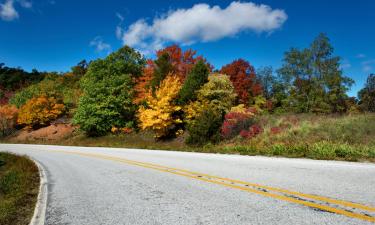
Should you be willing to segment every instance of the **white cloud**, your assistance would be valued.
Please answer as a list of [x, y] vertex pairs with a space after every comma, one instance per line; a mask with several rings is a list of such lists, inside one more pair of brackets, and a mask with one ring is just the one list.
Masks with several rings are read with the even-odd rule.
[[14, 1], [12, 0], [6, 0], [4, 3], [0, 4], [0, 15], [1, 19], [5, 20], [6, 21], [11, 21], [15, 19], [19, 18], [19, 14], [18, 13], [14, 7]]
[[160, 17], [155, 17], [150, 25], [146, 20], [141, 19], [130, 25], [126, 31], [121, 30], [123, 44], [137, 48], [144, 52], [152, 51], [161, 47], [168, 42], [173, 42], [187, 45], [199, 42], [206, 42], [218, 40], [227, 37], [231, 37], [243, 31], [252, 31], [258, 33], [266, 32], [270, 33], [276, 29], [280, 28], [287, 19], [287, 15], [283, 10], [277, 9], [273, 9], [266, 5], [258, 5], [251, 2], [233, 2], [226, 8], [220, 8], [220, 6], [210, 6], [207, 4], [195, 4], [192, 8], [172, 10]]
[[19, 18], [19, 14], [16, 9], [15, 6], [16, 3], [18, 3], [21, 7], [29, 9], [33, 8], [32, 7], [32, 3], [31, 1], [23, 0], [15, 0], [17, 1], [11, 0], [5, 0], [5, 2], [4, 3], [0, 3], [0, 18], [6, 21], [11, 21], [16, 19]]
[[365, 72], [370, 72], [374, 70], [375, 63], [375, 59], [370, 59], [372, 60], [369, 60], [362, 62], [362, 70]]
[[95, 37], [90, 43], [90, 47], [91, 46], [95, 47], [95, 49], [97, 52], [101, 52], [105, 51], [108, 55], [110, 53], [112, 49], [110, 44], [104, 42], [102, 38], [99, 36]]

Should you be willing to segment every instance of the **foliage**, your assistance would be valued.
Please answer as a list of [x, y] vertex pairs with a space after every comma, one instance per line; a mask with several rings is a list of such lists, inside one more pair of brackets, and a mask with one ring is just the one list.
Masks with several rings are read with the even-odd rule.
[[71, 108], [76, 107], [80, 93], [79, 80], [79, 76], [72, 73], [67, 73], [62, 75], [54, 73], [45, 74], [45, 78], [40, 82], [36, 84], [31, 85], [26, 88], [19, 91], [10, 99], [10, 103], [16, 106], [19, 108], [32, 98], [37, 97], [43, 95], [48, 97], [52, 97], [63, 101], [66, 106]]
[[185, 110], [185, 117], [188, 125], [187, 128], [189, 132], [189, 136], [186, 141], [188, 144], [197, 145], [201, 145], [208, 142], [217, 142], [220, 138], [220, 129], [224, 114], [230, 110], [234, 103], [236, 97], [233, 86], [229, 80], [228, 76], [219, 74], [211, 74], [208, 78], [208, 82], [202, 86], [202, 87], [198, 92], [197, 100], [189, 104]]
[[235, 89], [240, 104], [249, 104], [249, 98], [261, 94], [262, 88], [256, 79], [255, 71], [254, 67], [250, 65], [250, 63], [242, 59], [238, 59], [229, 64], [222, 67], [220, 73], [228, 75]]
[[290, 94], [285, 102], [287, 105], [286, 107], [296, 112], [314, 112], [318, 113], [341, 112], [345, 112], [347, 109], [345, 105], [345, 100], [347, 97], [346, 92], [352, 84], [353, 80], [345, 76], [340, 68], [340, 58], [333, 56], [333, 48], [330, 43], [328, 37], [321, 33], [313, 42], [310, 47], [302, 50], [294, 48], [284, 54], [284, 65], [277, 71], [283, 78], [284, 82], [288, 84], [285, 88]]
[[73, 119], [74, 123], [80, 125], [80, 129], [84, 130], [88, 136], [99, 136], [108, 133], [112, 127], [124, 127], [127, 122], [134, 120], [135, 107], [133, 104], [133, 80], [141, 76], [145, 61], [141, 55], [132, 48], [125, 46], [104, 59], [99, 59], [93, 62], [91, 62], [86, 73], [81, 80], [82, 95], [79, 101], [78, 107]]
[[209, 142], [211, 143], [215, 143], [219, 142], [220, 138], [220, 129], [222, 122], [222, 116], [223, 115], [212, 109], [207, 109], [200, 113], [199, 116], [192, 121], [188, 124], [187, 128], [189, 135], [186, 140], [186, 143], [190, 145], [203, 145]]
[[8, 132], [16, 125], [18, 113], [18, 109], [14, 106], [10, 105], [2, 105], [4, 106], [0, 106], [0, 136], [4, 136], [10, 133]]
[[365, 82], [365, 87], [359, 91], [358, 96], [360, 100], [359, 104], [362, 110], [366, 111], [375, 112], [375, 74], [370, 74], [367, 79], [366, 84]]
[[182, 107], [174, 105], [174, 102], [178, 96], [179, 90], [180, 92], [181, 82], [177, 76], [170, 75], [164, 80], [163, 80], [159, 88], [156, 92], [155, 96], [149, 95], [147, 98], [147, 107], [141, 106], [138, 111], [138, 117], [140, 122], [140, 126], [142, 130], [151, 129], [155, 132], [155, 136], [159, 139], [178, 135], [181, 131], [180, 130], [182, 122], [181, 117], [181, 113]]
[[48, 125], [50, 124], [50, 122], [56, 119], [64, 113], [65, 107], [62, 103], [55, 99], [54, 97], [41, 96], [37, 97], [31, 99], [24, 105], [20, 108], [18, 116], [17, 123], [21, 125], [25, 125], [29, 127], [36, 127]]
[[10, 90], [14, 91], [26, 86], [27, 86], [33, 83], [36, 83], [42, 80], [45, 74], [41, 73], [36, 70], [32, 70], [32, 72], [31, 73], [27, 72], [20, 68], [13, 68], [5, 66], [5, 64], [1, 63], [0, 64], [0, 83], [2, 87], [6, 90]]
[[154, 61], [154, 65], [155, 64], [153, 77], [150, 83], [151, 88], [153, 93], [155, 93], [156, 89], [160, 86], [161, 82], [167, 77], [167, 75], [171, 73], [173, 68], [172, 69], [172, 65], [170, 62], [170, 56], [166, 53], [162, 53], [164, 54], [159, 55], [157, 59]]
[[136, 80], [134, 88], [136, 97], [135, 95], [134, 101], [133, 99], [134, 104], [139, 104], [145, 101], [147, 96], [150, 94], [150, 89], [151, 81], [153, 80], [154, 72], [154, 62], [151, 60], [147, 60], [147, 63], [143, 71], [142, 75], [138, 78]]
[[194, 66], [188, 75], [180, 91], [179, 96], [179, 104], [183, 105], [184, 104], [188, 103], [190, 101], [195, 101], [197, 97], [196, 91], [200, 89], [202, 85], [203, 85], [208, 81], [209, 69], [203, 60], [199, 60]]
[[[153, 71], [151, 80], [148, 85], [149, 85], [154, 93], [156, 89], [160, 84], [163, 79], [170, 73], [175, 74], [180, 80], [182, 84], [196, 63], [203, 61], [210, 71], [211, 67], [202, 56], [196, 56], [196, 51], [189, 49], [184, 51], [177, 45], [172, 45], [160, 50], [156, 52], [157, 59], [151, 63], [149, 67], [151, 71]], [[149, 70], [145, 72], [150, 72]]]
[[211, 108], [212, 107], [220, 113], [224, 113], [228, 112], [233, 105], [236, 97], [233, 86], [228, 77], [228, 76], [220, 74], [213, 74], [208, 77], [208, 82], [202, 86], [202, 87], [198, 92], [198, 101], [202, 102], [202, 103], [206, 101], [209, 102]]
[[233, 107], [230, 112], [225, 115], [225, 119], [221, 127], [221, 136], [225, 139], [230, 139], [249, 129], [251, 125], [255, 123], [254, 117], [256, 112], [256, 108], [245, 108], [243, 104], [236, 107]]
[[202, 60], [210, 70], [212, 68], [211, 67], [202, 56], [196, 56], [196, 51], [189, 49], [185, 51], [184, 51], [177, 45], [172, 45], [158, 51], [157, 54], [158, 58], [164, 54], [168, 54], [169, 62], [171, 65], [172, 73], [176, 75], [181, 81], [183, 83], [190, 72], [196, 63]]

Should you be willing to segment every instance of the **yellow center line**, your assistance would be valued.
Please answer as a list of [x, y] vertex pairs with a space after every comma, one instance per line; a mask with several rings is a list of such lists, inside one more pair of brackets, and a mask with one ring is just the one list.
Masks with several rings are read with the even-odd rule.
[[[368, 211], [375, 211], [374, 207], [367, 206], [355, 203], [338, 200], [320, 196], [300, 193], [283, 189], [266, 186], [227, 178], [223, 178], [206, 174], [199, 173], [155, 164], [136, 161], [125, 159], [126, 158], [113, 157], [101, 154], [87, 153], [73, 152], [56, 150], [51, 152], [57, 152], [66, 153], [109, 160], [129, 164], [151, 169], [157, 170], [162, 172], [166, 172], [181, 176], [188, 177], [194, 179], [216, 184], [253, 193], [273, 198], [314, 208], [343, 215], [354, 218], [364, 220], [371, 222], [375, 222], [375, 218], [367, 215], [356, 213], [333, 207], [312, 202], [301, 200], [281, 195], [262, 191], [250, 188], [251, 187], [238, 186], [238, 184], [242, 184], [277, 192], [297, 196], [318, 200], [324, 202], [336, 204]], [[232, 183], [225, 183], [222, 181], [227, 181]]]

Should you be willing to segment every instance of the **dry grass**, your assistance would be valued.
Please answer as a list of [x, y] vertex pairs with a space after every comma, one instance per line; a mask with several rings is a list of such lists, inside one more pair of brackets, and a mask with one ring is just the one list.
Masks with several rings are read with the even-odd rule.
[[253, 155], [261, 155], [291, 157], [303, 157], [317, 159], [328, 159], [352, 161], [375, 161], [375, 114], [343, 115], [333, 115], [292, 114], [288, 115], [266, 115], [262, 116], [258, 119], [258, 123], [263, 127], [263, 132], [255, 138], [249, 139], [245, 139], [237, 137], [229, 141], [224, 141], [217, 145], [208, 144], [201, 147], [192, 147], [185, 144], [185, 135], [176, 139], [167, 141], [155, 141], [151, 132], [143, 132], [128, 134], [113, 135], [111, 134], [103, 137], [89, 138], [77, 130], [61, 139], [32, 139], [25, 141], [15, 141], [11, 139], [6, 139], [2, 141], [16, 143], [49, 144], [76, 146], [124, 147], [129, 148], [157, 149], [185, 151], [236, 154]]
[[37, 166], [32, 161], [26, 157], [13, 155], [8, 153], [0, 153], [0, 225], [25, 225], [29, 223], [33, 214], [39, 189], [39, 174]]

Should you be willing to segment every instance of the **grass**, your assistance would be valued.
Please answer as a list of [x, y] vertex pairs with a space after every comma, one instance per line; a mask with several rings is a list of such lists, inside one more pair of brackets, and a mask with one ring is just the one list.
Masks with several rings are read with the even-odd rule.
[[17, 156], [12, 154], [0, 152], [0, 225], [25, 225], [29, 223], [33, 215], [39, 189], [39, 174], [37, 166], [29, 159], [23, 156]]
[[[245, 139], [238, 137], [228, 141], [224, 141], [216, 145], [210, 144], [198, 147], [187, 146], [184, 141], [187, 135], [186, 134], [176, 139], [167, 141], [155, 141], [151, 132], [143, 132], [128, 134], [115, 135], [111, 134], [103, 137], [91, 138], [85, 136], [82, 132], [78, 131], [74, 132], [71, 136], [64, 139], [55, 141], [51, 140], [32, 140], [27, 143], [36, 144], [50, 144], [74, 146], [122, 147], [131, 148], [155, 149], [185, 151], [250, 155], [280, 156], [284, 157], [307, 158], [327, 160], [362, 161], [366, 161], [375, 162], [375, 114], [370, 114], [346, 115], [325, 115], [303, 114], [277, 115], [264, 115], [258, 118], [258, 122], [263, 128], [263, 132], [254, 138], [249, 139]], [[5, 139], [4, 142], [10, 142]]]

